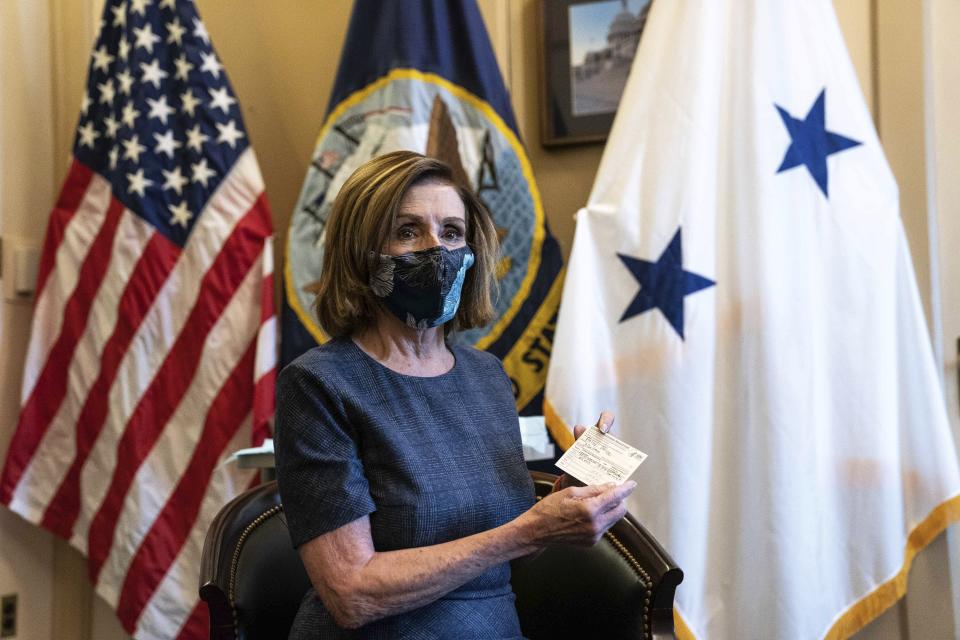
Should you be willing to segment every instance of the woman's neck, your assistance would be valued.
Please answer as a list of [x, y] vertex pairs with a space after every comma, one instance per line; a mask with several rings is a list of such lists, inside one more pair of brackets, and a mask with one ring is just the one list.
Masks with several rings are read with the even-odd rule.
[[432, 376], [444, 374], [453, 367], [455, 360], [453, 355], [447, 347], [442, 326], [421, 330], [413, 329], [391, 314], [381, 313], [373, 324], [363, 331], [352, 336], [352, 340], [366, 353], [385, 366], [399, 373], [417, 376]]

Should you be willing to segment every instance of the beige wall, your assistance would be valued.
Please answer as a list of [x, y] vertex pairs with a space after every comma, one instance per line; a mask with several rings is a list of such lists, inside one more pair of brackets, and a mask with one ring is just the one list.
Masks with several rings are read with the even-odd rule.
[[[934, 221], [932, 237], [936, 259], [934, 286], [939, 293], [939, 305], [934, 306], [938, 343], [948, 409], [956, 442], [960, 442], [960, 339], [960, 179], [960, 113], [957, 109], [960, 98], [960, 45], [957, 34], [960, 29], [960, 2], [953, 0], [933, 0], [926, 3], [925, 33], [928, 44], [925, 70], [928, 81], [926, 110], [928, 133], [928, 155], [931, 216]], [[954, 526], [950, 538], [950, 566], [954, 568], [952, 579], [953, 612], [960, 611], [960, 528]], [[955, 615], [954, 637], [960, 638], [960, 615]]]
[[[304, 176], [329, 95], [352, 3], [348, 0], [196, 0], [236, 90], [264, 175], [278, 233], [277, 253], [283, 258], [283, 237]], [[903, 193], [904, 213], [928, 315], [931, 305], [926, 213], [922, 107], [919, 111], [923, 32], [919, 1], [906, 0], [834, 0], [867, 101], [872, 106]], [[89, 52], [102, 0], [0, 0], [0, 15], [6, 25], [11, 11], [36, 28], [38, 40], [31, 46], [41, 53], [31, 85], [15, 93], [4, 90], [4, 98], [40, 91], [51, 125], [47, 133], [31, 132], [31, 175], [16, 183], [31, 198], [21, 202], [3, 192], [3, 225], [38, 241], [56, 187], [63, 178], [73, 136]], [[573, 233], [573, 214], [586, 201], [602, 151], [602, 144], [545, 150], [539, 143], [537, 0], [479, 0], [534, 168], [550, 226], [568, 255]], [[18, 589], [40, 612], [54, 602], [55, 619], [41, 615], [21, 617], [21, 638], [120, 638], [124, 636], [106, 606], [91, 596], [83, 577], [82, 560], [72, 551], [0, 510], [0, 593]], [[23, 345], [29, 321], [29, 307], [4, 305], [0, 375], [0, 452], [12, 433]], [[868, 630], [864, 637], [897, 637], [906, 625], [902, 606]], [[960, 156], [955, 147], [942, 150], [956, 164]], [[947, 189], [941, 193], [946, 202], [957, 202]], [[945, 92], [939, 98], [946, 106], [954, 96]], [[940, 590], [935, 579], [918, 581]], [[940, 38], [952, 41], [951, 31], [943, 31]], [[936, 555], [931, 570], [944, 561]], [[916, 637], [932, 637], [921, 628]], [[3, 66], [5, 84], [10, 69]], [[15, 186], [10, 178], [0, 184]]]

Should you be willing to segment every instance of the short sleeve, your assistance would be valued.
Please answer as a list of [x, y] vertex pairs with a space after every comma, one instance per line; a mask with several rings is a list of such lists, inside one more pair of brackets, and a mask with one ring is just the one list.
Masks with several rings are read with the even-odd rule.
[[282, 371], [278, 379], [275, 445], [278, 484], [293, 544], [295, 548], [314, 538], [371, 513], [375, 508], [350, 426], [341, 406], [318, 377], [297, 363], [293, 363]]

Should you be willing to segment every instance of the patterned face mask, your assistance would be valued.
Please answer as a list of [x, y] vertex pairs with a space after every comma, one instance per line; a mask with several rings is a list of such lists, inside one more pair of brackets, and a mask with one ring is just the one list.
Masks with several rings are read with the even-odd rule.
[[459, 305], [466, 272], [474, 263], [474, 254], [465, 246], [452, 251], [440, 246], [396, 256], [371, 253], [372, 264], [370, 284], [373, 291], [398, 318], [413, 329], [423, 329], [440, 326], [454, 317]]

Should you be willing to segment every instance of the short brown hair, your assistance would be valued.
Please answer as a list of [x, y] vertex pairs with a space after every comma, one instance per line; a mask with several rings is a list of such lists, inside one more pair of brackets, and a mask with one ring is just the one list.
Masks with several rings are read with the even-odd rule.
[[496, 230], [489, 212], [468, 186], [458, 183], [450, 167], [441, 161], [410, 151], [396, 151], [372, 158], [356, 169], [342, 186], [332, 206], [325, 232], [322, 272], [318, 283], [315, 310], [322, 329], [332, 337], [348, 336], [374, 323], [377, 311], [384, 308], [370, 288], [371, 252], [380, 253], [386, 243], [402, 199], [412, 186], [426, 182], [447, 183], [456, 190], [466, 209], [466, 241], [475, 256], [475, 264], [466, 273], [460, 306], [454, 318], [444, 329], [465, 329], [484, 326], [494, 319], [492, 288], [496, 286], [495, 272], [499, 248]]

